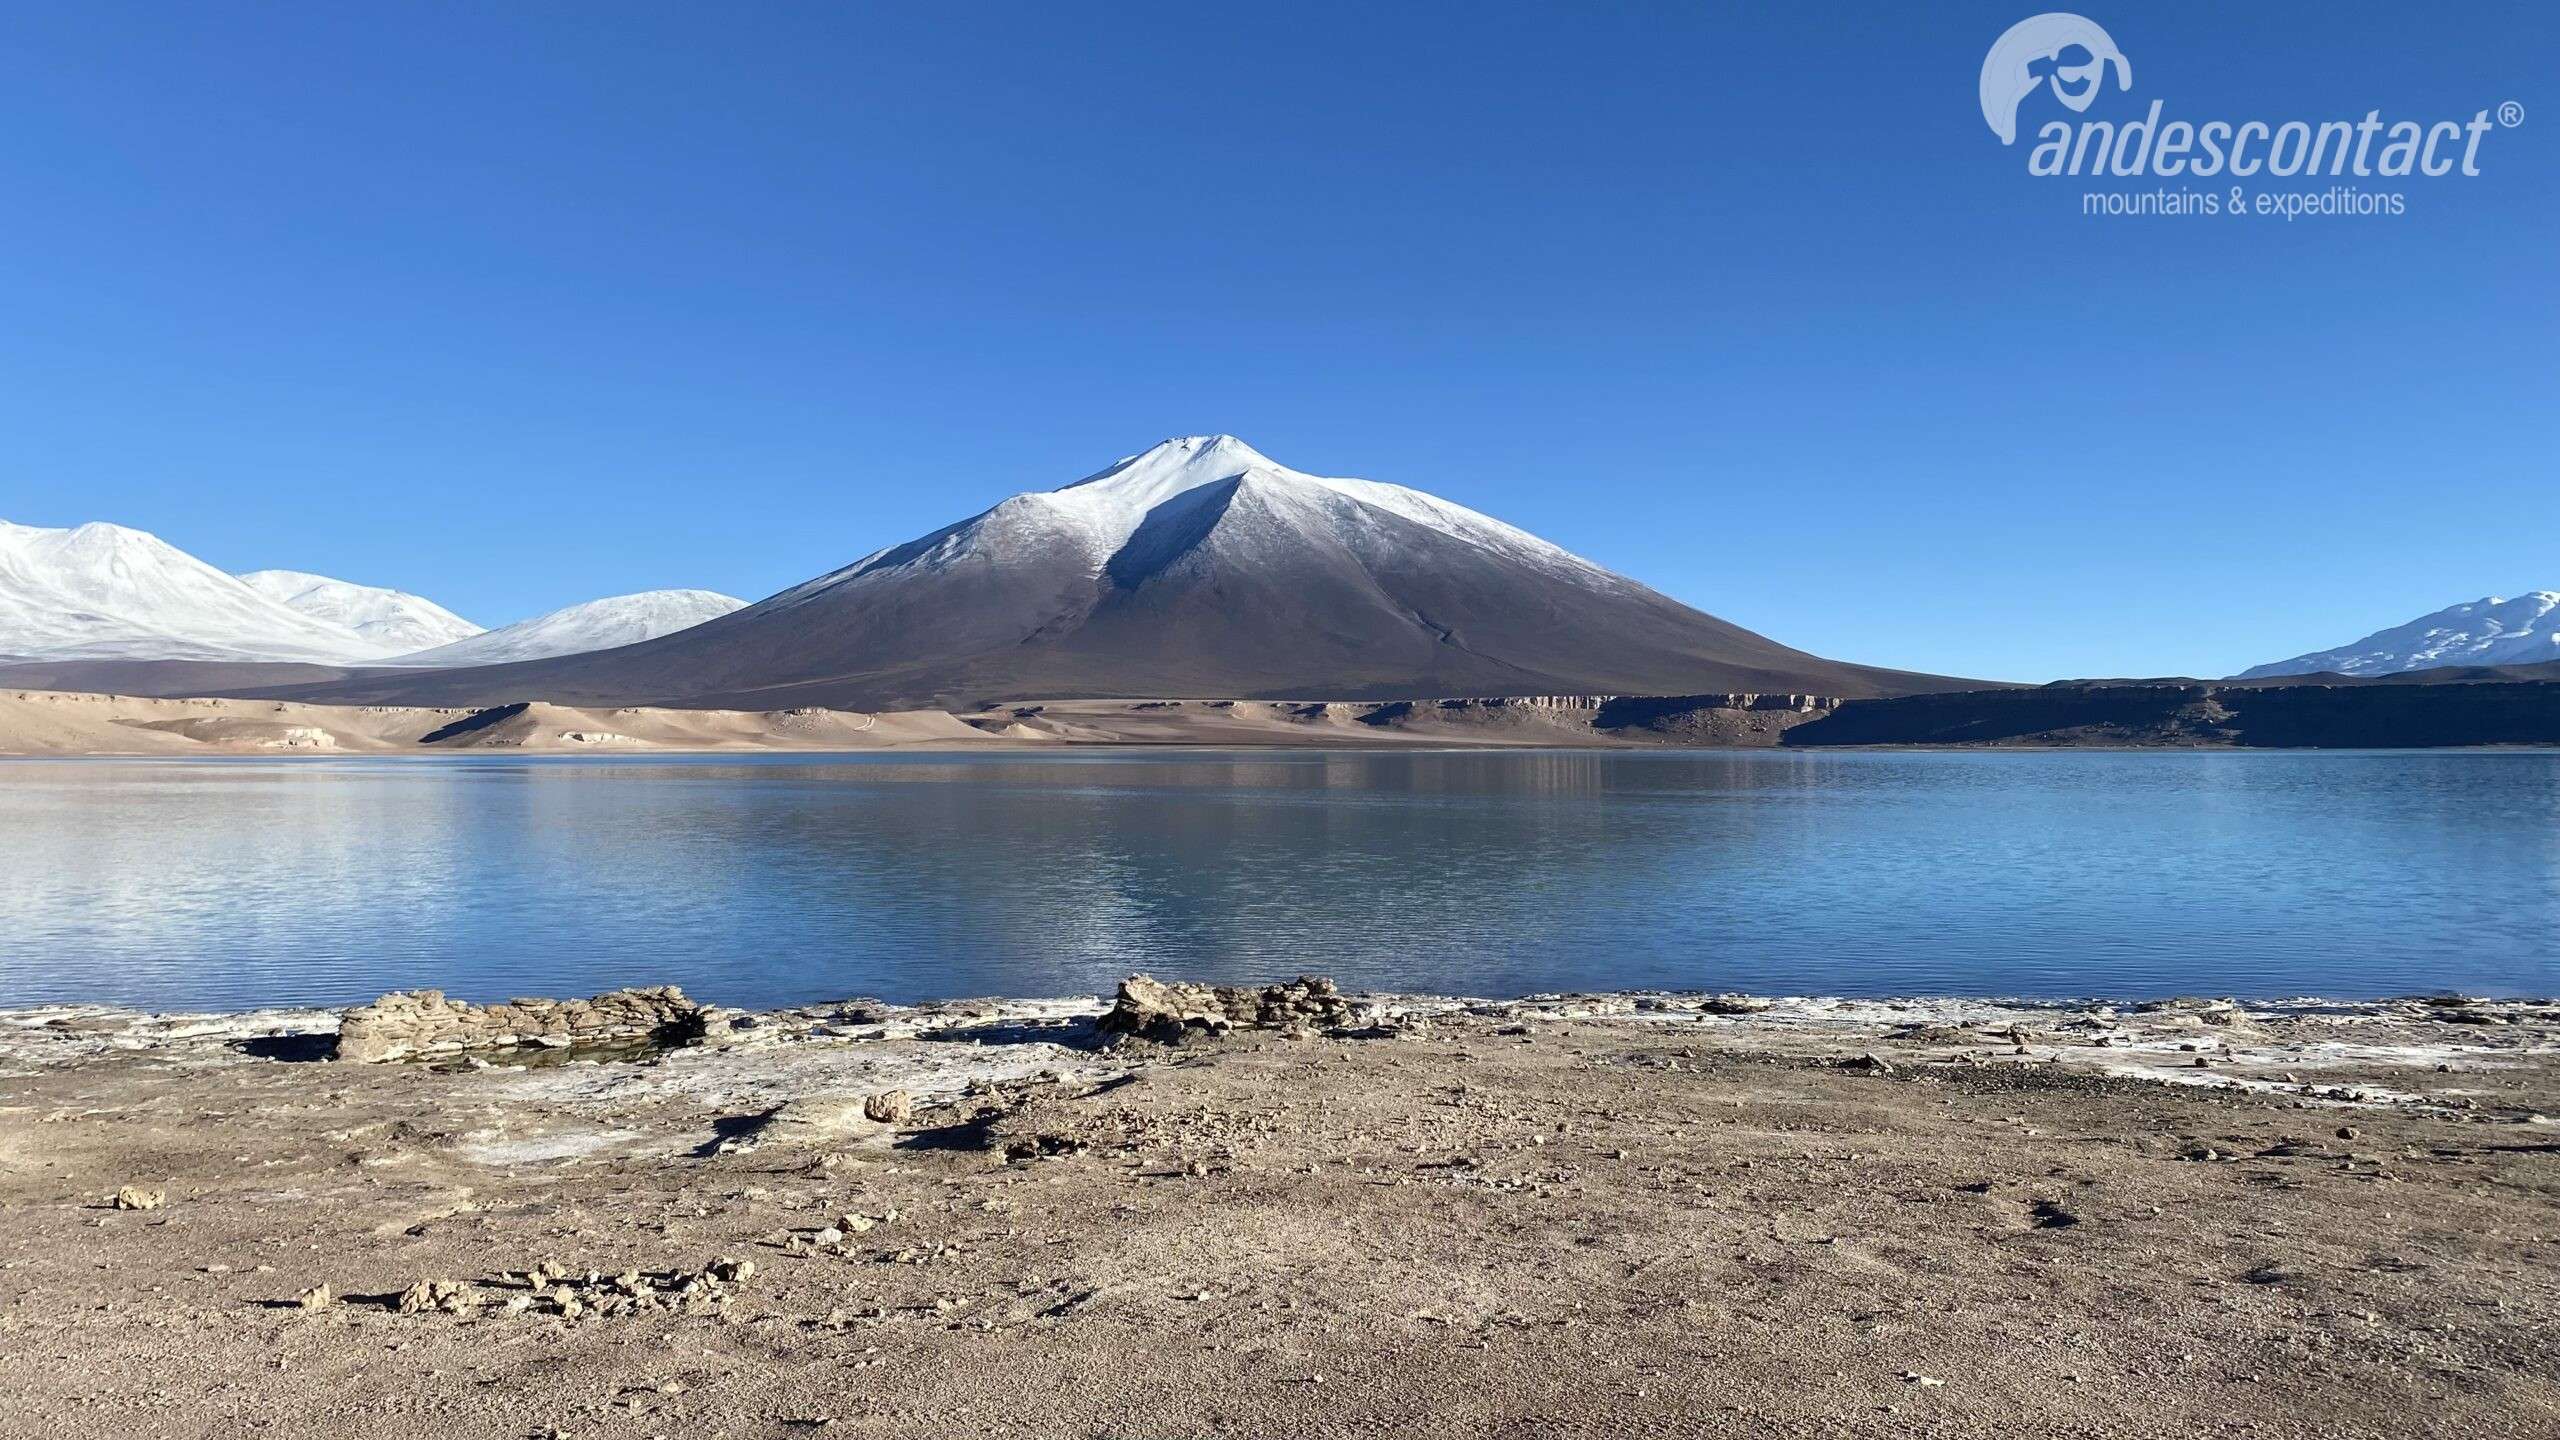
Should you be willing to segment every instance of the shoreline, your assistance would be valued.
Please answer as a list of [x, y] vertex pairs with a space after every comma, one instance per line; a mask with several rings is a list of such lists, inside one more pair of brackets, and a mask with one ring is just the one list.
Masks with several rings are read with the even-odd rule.
[[[2539, 1001], [2022, 1006], [1972, 1000], [1843, 1001], [1658, 992], [1477, 999], [1244, 990], [1222, 1024], [1100, 1029], [1101, 999], [850, 1002], [707, 1014], [696, 1043], [602, 1049], [490, 1048], [379, 1063], [319, 1060], [335, 1010], [146, 1015], [91, 1005], [0, 1012], [0, 1364], [15, 1378], [0, 1437], [197, 1433], [790, 1437], [829, 1427], [860, 1436], [1310, 1434], [2180, 1436], [2245, 1425], [2265, 1437], [2542, 1435], [2560, 1416], [2560, 1252], [2547, 1239], [2560, 1190], [2560, 1005]], [[1164, 1014], [1232, 1003], [1194, 991]]]
[[1186, 755], [1244, 754], [1477, 755], [1495, 754], [1722, 755], [1780, 755], [1805, 758], [1865, 754], [1901, 755], [1956, 754], [2438, 756], [2560, 754], [2560, 743], [2252, 747], [2227, 745], [1984, 743], [1961, 744], [1885, 743], [1798, 748], [1712, 743], [1644, 745], [1474, 741], [1460, 739], [1360, 741], [1355, 739], [1261, 745], [1232, 741], [1088, 741], [990, 751], [970, 741], [932, 741], [869, 749], [748, 746], [653, 746], [644, 750], [408, 750], [404, 751], [208, 750], [0, 751], [0, 762], [78, 763], [99, 761], [301, 763], [340, 761], [437, 763], [521, 759], [551, 762], [734, 759], [749, 755], [777, 755], [804, 762], [877, 758], [886, 754], [991, 755], [1023, 760], [1112, 753]]
[[[2257, 1072], [2328, 1068], [2380, 1071], [2441, 1065], [2448, 1054], [2560, 1054], [2560, 997], [2436, 994], [2362, 998], [2325, 996], [2017, 997], [1950, 995], [1754, 995], [1702, 990], [1549, 991], [1502, 997], [1343, 991], [1365, 1027], [1424, 1024], [1451, 1017], [1518, 1017], [1645, 1029], [1695, 1026], [1731, 1043], [1845, 1047], [1872, 1042], [1904, 1043], [1930, 1062], [2023, 1059], [2131, 1080], [2345, 1101], [2319, 1081], [2269, 1083]], [[715, 1039], [554, 1048], [527, 1043], [402, 1056], [398, 1065], [614, 1064], [712, 1054], [755, 1055], [789, 1043], [846, 1039], [845, 1016], [865, 1016], [858, 1039], [904, 1039], [929, 1031], [1091, 1025], [1114, 1008], [1108, 995], [956, 997], [897, 1003], [862, 996], [756, 1009], [690, 1001], [721, 1027]], [[323, 1060], [349, 1006], [301, 1005], [158, 1011], [106, 1002], [58, 1001], [0, 1005], [0, 1073], [124, 1055], [149, 1061], [211, 1061], [225, 1054], [289, 1048], [297, 1061]], [[2300, 1036], [2320, 1030], [2398, 1034], [2398, 1043], [2337, 1043], [2321, 1052]], [[591, 1050], [640, 1052], [594, 1060]]]
[[[1773, 1007], [1877, 1007], [1980, 1006], [2027, 1011], [2054, 1011], [2103, 1007], [2119, 1010], [2217, 1004], [2291, 1013], [2376, 1010], [2403, 1006], [2502, 1004], [2560, 1007], [2560, 993], [2493, 993], [2446, 990], [2379, 994], [2200, 992], [2149, 994], [2097, 992], [2052, 996], [1951, 992], [1807, 993], [1747, 992], [1701, 988], [1634, 987], [1612, 990], [1541, 990], [1507, 994], [1366, 990], [1342, 992], [1361, 1004], [1459, 1009], [1466, 1007], [1696, 1001], [1736, 999], [1767, 1002]], [[40, 1012], [91, 1012], [155, 1021], [215, 1021], [256, 1017], [333, 1017], [364, 1001], [304, 1002], [155, 1009], [104, 999], [0, 1000], [0, 1026]], [[969, 1006], [1023, 1007], [1028, 1012], [1080, 1007], [1098, 1013], [1109, 1008], [1114, 997], [1101, 991], [1047, 995], [940, 995], [900, 1001], [869, 995], [834, 996], [762, 1007], [733, 1006], [717, 1001], [703, 1002], [734, 1013], [783, 1015], [860, 1004], [938, 1014]], [[1251, 988], [1280, 982], [1272, 980], [1182, 981], [1176, 983]]]
[[[1451, 1017], [1522, 1017], [1644, 1030], [1698, 1026], [1730, 1044], [1848, 1055], [1859, 1045], [1900, 1044], [1926, 1063], [2032, 1062], [2115, 1079], [2282, 1097], [2324, 1105], [2408, 1104], [2455, 1113], [2469, 1106], [2428, 1101], [2423, 1090], [2327, 1082], [2316, 1071], [2372, 1077], [2405, 1070], [2413, 1074], [2465, 1057], [2550, 1054], [2560, 1070], [2560, 997], [2439, 994], [2369, 998], [2193, 996], [2036, 998], [1950, 995], [1800, 996], [1644, 989], [1606, 992], [1541, 992], [1505, 997], [1346, 991], [1347, 1001], [1368, 1027], [1420, 1025]], [[1090, 1029], [1113, 1008], [1110, 996], [968, 997], [894, 1003], [863, 996], [759, 1009], [694, 1002], [721, 1030], [715, 1039], [527, 1043], [431, 1050], [397, 1057], [391, 1066], [621, 1065], [707, 1055], [753, 1056], [799, 1041], [910, 1039], [929, 1031], [999, 1030], [1024, 1025]], [[311, 1005], [159, 1011], [104, 1002], [59, 1001], [0, 1005], [0, 1081], [13, 1073], [119, 1057], [151, 1063], [225, 1063], [230, 1057], [332, 1063], [329, 1047], [351, 1007]], [[978, 1077], [964, 1065], [949, 1071], [958, 1086]], [[858, 1034], [843, 1027], [848, 1014], [866, 1017]], [[951, 1089], [919, 1076], [929, 1096]]]
[[2560, 747], [2560, 682], [2484, 681], [2468, 683], [2344, 686], [2121, 685], [1976, 691], [1865, 700], [1788, 693], [1656, 697], [1569, 695], [1346, 701], [1155, 699], [1071, 699], [875, 712], [806, 707], [755, 711], [517, 701], [475, 708], [321, 704], [277, 699], [176, 698], [0, 687], [0, 755], [118, 756], [203, 755], [858, 753], [915, 750], [1033, 752], [1106, 746], [1236, 749], [1902, 750], [2549, 750]]

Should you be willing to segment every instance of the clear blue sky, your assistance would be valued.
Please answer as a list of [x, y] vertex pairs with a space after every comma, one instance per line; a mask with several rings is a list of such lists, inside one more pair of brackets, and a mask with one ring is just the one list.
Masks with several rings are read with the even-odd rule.
[[295, 567], [422, 591], [487, 624], [611, 591], [692, 584], [754, 597], [1173, 434], [1230, 430], [1294, 467], [1404, 482], [1492, 512], [1739, 623], [1841, 658], [1992, 677], [2229, 672], [2487, 593], [2560, 586], [2560, 6], [2108, 5], [2088, 7], [2132, 61], [2135, 85], [2088, 112], [2121, 119], [2158, 97], [2174, 118], [2450, 118], [2516, 100], [2525, 123], [2487, 136], [2478, 179], [2363, 183], [2409, 194], [2399, 218], [2083, 218], [2077, 180], [2030, 179], [1980, 117], [1977, 74], [1992, 40], [2033, 5], [230, 5], [83, 3], [15, 8], [0, 46], [0, 518], [49, 525], [104, 518], [149, 529], [226, 568]]

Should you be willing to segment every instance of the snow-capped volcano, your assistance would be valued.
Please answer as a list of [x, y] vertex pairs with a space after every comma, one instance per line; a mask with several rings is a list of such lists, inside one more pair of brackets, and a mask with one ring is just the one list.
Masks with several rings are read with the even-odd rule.
[[348, 629], [376, 647], [380, 655], [394, 655], [446, 644], [483, 633], [485, 629], [420, 596], [387, 588], [366, 586], [299, 571], [272, 569], [244, 573], [236, 577], [253, 589], [305, 615]]
[[2403, 673], [2444, 667], [2528, 664], [2560, 660], [2560, 591], [2540, 590], [2512, 598], [2490, 597], [2446, 608], [2403, 625], [2373, 633], [2348, 645], [2253, 667], [2238, 679], [2328, 672], [2357, 676]]
[[0, 522], [0, 655], [36, 659], [183, 659], [352, 663], [389, 652], [344, 625], [302, 613], [148, 533], [102, 522], [53, 530]]
[[1359, 512], [1364, 508], [1579, 583], [1607, 585], [1629, 583], [1543, 540], [1488, 516], [1405, 487], [1365, 480], [1315, 476], [1279, 465], [1232, 435], [1172, 439], [1058, 490], [1019, 494], [980, 515], [902, 546], [880, 551], [776, 597], [767, 604], [799, 604], [863, 576], [891, 569], [944, 570], [976, 557], [994, 559], [1062, 546], [1081, 554], [1093, 572], [1129, 579], [1135, 566], [1179, 536], [1186, 515], [1214, 525], [1244, 487], [1252, 488], [1247, 515], [1268, 509], [1271, 514], [1230, 527], [1229, 540], [1249, 540], [1257, 527], [1271, 538], [1302, 530], [1351, 541], [1366, 524]]
[[314, 698], [482, 704], [531, 696], [564, 701], [769, 707], [790, 704], [922, 706], [1047, 697], [1366, 698], [1573, 693], [1808, 692], [1848, 697], [1936, 688], [1928, 678], [1824, 661], [1706, 615], [1500, 521], [1411, 488], [1315, 475], [1284, 467], [1229, 435], [1171, 439], [1066, 487], [1030, 492], [687, 631], [599, 655], [325, 687]]
[[669, 589], [614, 596], [573, 605], [507, 626], [379, 662], [400, 667], [447, 667], [493, 665], [609, 649], [673, 633], [743, 608], [747, 602], [707, 590]]

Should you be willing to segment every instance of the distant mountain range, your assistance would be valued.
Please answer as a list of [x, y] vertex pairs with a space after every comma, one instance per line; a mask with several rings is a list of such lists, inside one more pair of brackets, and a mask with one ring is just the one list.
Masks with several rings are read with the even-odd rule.
[[2543, 590], [2511, 598], [2492, 597], [2449, 607], [2393, 628], [2376, 632], [2347, 645], [2253, 667], [2236, 677], [2243, 679], [2328, 673], [2364, 677], [2473, 666], [2518, 666], [2560, 661], [2560, 591]]
[[743, 608], [747, 601], [705, 590], [675, 589], [635, 593], [580, 603], [495, 630], [480, 633], [382, 662], [402, 667], [451, 668], [509, 663], [609, 649], [671, 634]]
[[[671, 590], [607, 597], [489, 631], [418, 595], [281, 569], [230, 576], [143, 532], [100, 523], [55, 531], [0, 523], [0, 682], [48, 688], [473, 707], [522, 701], [770, 710], [795, 706], [963, 709], [995, 701], [1131, 698], [1393, 700], [1443, 697], [1809, 695], [1853, 700], [2006, 688], [1825, 659], [1732, 625], [1489, 516], [1411, 488], [1291, 470], [1230, 435], [1170, 439], [1070, 485], [1025, 494], [751, 604], [709, 591]], [[2529, 681], [2560, 670], [2560, 591], [2458, 605], [2348, 645], [2256, 667], [2228, 682], [2069, 682], [2088, 691], [2318, 683]]]
[[1769, 692], [1869, 696], [1948, 688], [1960, 682], [1830, 660], [1791, 648], [1684, 605], [1503, 522], [1412, 488], [1293, 471], [1228, 435], [1171, 439], [1064, 488], [1027, 493], [717, 619], [640, 644], [554, 660], [423, 673], [369, 673], [292, 692], [301, 698], [371, 703], [490, 704], [532, 695], [564, 702], [760, 708], [819, 704], [865, 708], [955, 707], [988, 700], [1078, 697], [1329, 698], [1608, 693]]
[[141, 531], [99, 522], [68, 529], [43, 529], [0, 522], [0, 655], [26, 659], [168, 659], [350, 664], [392, 653], [385, 645], [333, 620], [310, 615]]
[[52, 530], [0, 522], [0, 658], [15, 662], [207, 662], [245, 668], [232, 673], [254, 677], [257, 666], [450, 666], [541, 658], [647, 640], [741, 607], [745, 602], [699, 590], [652, 591], [586, 602], [491, 632], [420, 596], [286, 569], [230, 575], [145, 532], [103, 522]]
[[236, 576], [242, 583], [304, 615], [344, 627], [378, 647], [383, 655], [396, 655], [442, 646], [484, 633], [485, 629], [419, 596], [384, 588], [367, 586], [292, 570], [261, 570]]

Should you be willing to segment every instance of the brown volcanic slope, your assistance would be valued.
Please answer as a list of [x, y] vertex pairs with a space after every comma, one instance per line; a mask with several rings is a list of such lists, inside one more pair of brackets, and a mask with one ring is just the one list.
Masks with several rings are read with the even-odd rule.
[[531, 697], [570, 704], [652, 704], [767, 709], [785, 706], [956, 707], [989, 700], [1108, 696], [1355, 699], [1565, 693], [1789, 692], [1864, 697], [1948, 689], [1960, 682], [1831, 661], [1784, 646], [1686, 606], [1490, 518], [1403, 487], [1316, 477], [1282, 468], [1230, 436], [1171, 440], [1069, 488], [1018, 495], [977, 516], [690, 630], [617, 650], [500, 666], [423, 673], [377, 672], [263, 692], [331, 702], [484, 705]]

